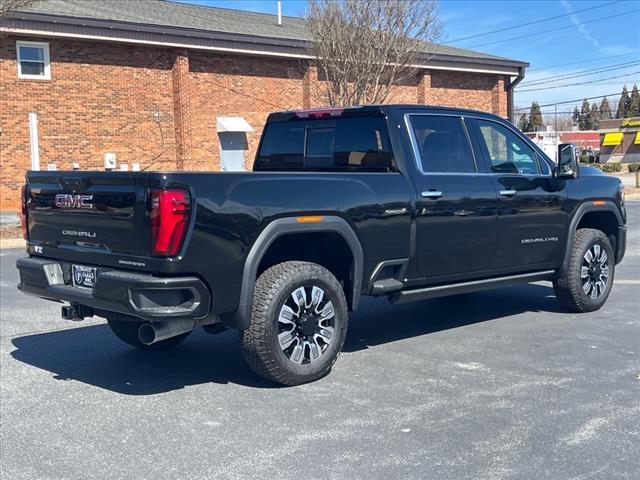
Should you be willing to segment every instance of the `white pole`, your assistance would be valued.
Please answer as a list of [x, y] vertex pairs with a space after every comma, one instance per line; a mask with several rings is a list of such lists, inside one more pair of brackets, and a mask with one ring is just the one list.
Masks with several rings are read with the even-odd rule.
[[34, 111], [29, 114], [29, 124], [30, 142], [31, 164], [31, 169], [35, 171], [40, 170], [39, 143], [38, 130], [37, 115]]
[[282, 24], [282, 11], [281, 0], [277, 0], [277, 22], [280, 27]]

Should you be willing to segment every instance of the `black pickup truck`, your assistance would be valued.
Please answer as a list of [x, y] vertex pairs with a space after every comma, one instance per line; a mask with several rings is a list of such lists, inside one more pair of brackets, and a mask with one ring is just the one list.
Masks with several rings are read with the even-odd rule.
[[624, 191], [620, 181], [577, 163], [574, 146], [560, 145], [557, 165], [510, 123], [495, 116], [475, 111], [410, 105], [387, 105], [274, 113], [269, 115], [251, 172], [29, 172], [23, 195], [23, 216], [29, 256], [19, 260], [20, 290], [30, 295], [69, 303], [61, 308], [64, 319], [78, 320], [94, 315], [104, 317], [115, 334], [126, 343], [145, 349], [175, 346], [199, 325], [212, 334], [230, 327], [241, 331], [243, 355], [257, 374], [288, 386], [314, 380], [328, 373], [339, 354], [347, 332], [348, 312], [357, 309], [362, 295], [385, 296], [398, 303], [498, 287], [519, 282], [552, 281], [559, 301], [571, 312], [595, 311], [605, 303], [613, 284], [615, 266], [624, 257], [626, 237]]

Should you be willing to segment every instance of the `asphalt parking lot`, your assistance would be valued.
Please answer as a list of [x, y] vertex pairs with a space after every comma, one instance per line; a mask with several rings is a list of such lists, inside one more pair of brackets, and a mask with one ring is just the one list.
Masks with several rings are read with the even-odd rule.
[[257, 378], [242, 361], [237, 333], [229, 331], [215, 337], [199, 331], [172, 352], [139, 352], [119, 342], [101, 320], [72, 323], [60, 319], [59, 305], [21, 295], [16, 289], [15, 259], [24, 254], [21, 250], [1, 250], [0, 404], [2, 479], [263, 479], [267, 478], [342, 479], [541, 479], [638, 479], [640, 462], [640, 202], [629, 202], [629, 241], [626, 259], [618, 268], [612, 295], [602, 311], [580, 315], [565, 313], [556, 302], [550, 284], [543, 283], [394, 306], [381, 299], [365, 300], [363, 308], [352, 318], [344, 351], [331, 375], [315, 383], [295, 388], [278, 388]]

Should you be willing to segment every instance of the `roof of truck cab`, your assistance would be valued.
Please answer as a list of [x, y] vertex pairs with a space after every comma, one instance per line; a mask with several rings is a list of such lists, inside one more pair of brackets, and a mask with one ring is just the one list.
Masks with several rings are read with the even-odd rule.
[[[460, 115], [470, 115], [501, 118], [493, 114], [484, 111], [453, 107], [431, 105], [411, 104], [374, 104], [360, 106], [316, 108], [274, 112], [270, 114], [267, 120], [268, 122], [285, 121], [295, 118], [303, 118], [314, 117], [314, 114], [321, 114], [325, 112], [328, 114], [322, 118], [327, 118], [343, 116], [374, 114], [376, 113], [381, 114], [389, 113], [393, 111], [400, 111], [404, 113], [418, 112], [425, 113], [446, 113]], [[332, 116], [330, 112], [336, 112]]]

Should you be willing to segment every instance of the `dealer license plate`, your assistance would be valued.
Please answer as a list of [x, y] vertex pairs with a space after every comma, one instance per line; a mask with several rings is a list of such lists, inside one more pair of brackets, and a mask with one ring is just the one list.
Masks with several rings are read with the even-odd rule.
[[95, 285], [97, 268], [80, 265], [72, 265], [73, 280], [73, 284], [78, 287], [84, 288], [93, 289]]

